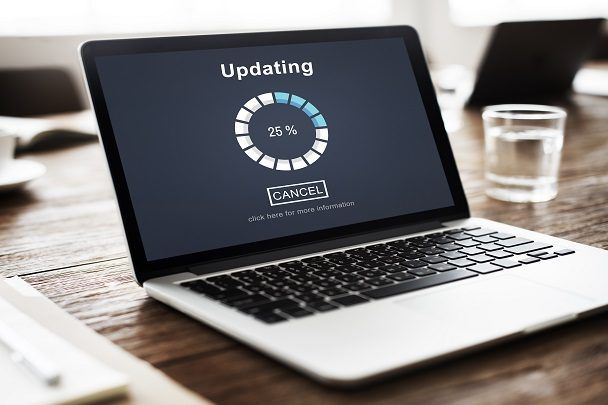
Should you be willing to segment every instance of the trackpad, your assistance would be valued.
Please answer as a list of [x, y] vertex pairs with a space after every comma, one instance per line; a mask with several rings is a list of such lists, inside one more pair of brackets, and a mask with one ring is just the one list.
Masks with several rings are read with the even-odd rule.
[[505, 275], [460, 285], [455, 285], [451, 288], [395, 302], [399, 305], [413, 311], [451, 324], [456, 328], [469, 333], [476, 330], [485, 334], [501, 334], [517, 332], [527, 327], [576, 313], [588, 307], [592, 302], [584, 297], [554, 289], [516, 276]]

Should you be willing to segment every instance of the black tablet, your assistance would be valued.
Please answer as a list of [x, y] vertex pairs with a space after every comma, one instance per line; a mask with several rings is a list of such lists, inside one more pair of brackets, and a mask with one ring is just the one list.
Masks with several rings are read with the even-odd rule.
[[605, 19], [570, 20], [509, 22], [498, 24], [495, 28], [478, 69], [475, 85], [468, 104], [479, 105], [506, 103], [523, 103], [550, 100], [567, 95], [575, 75], [584, 61], [590, 56], [605, 24]]

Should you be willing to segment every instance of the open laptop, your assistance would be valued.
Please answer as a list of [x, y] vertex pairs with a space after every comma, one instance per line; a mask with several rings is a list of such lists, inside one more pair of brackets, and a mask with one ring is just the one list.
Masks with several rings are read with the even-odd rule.
[[590, 19], [506, 22], [498, 24], [494, 29], [492, 35], [478, 69], [476, 81], [468, 103], [474, 105], [553, 100], [568, 95], [574, 78], [583, 63], [592, 53], [602, 34], [606, 20], [601, 18]]
[[481, 218], [471, 218], [417, 35], [411, 27], [369, 28], [114, 40], [86, 42], [81, 49], [84, 69], [116, 193], [136, 279], [151, 296], [323, 382], [336, 385], [351, 385], [547, 328], [605, 308], [608, 303], [608, 252]]

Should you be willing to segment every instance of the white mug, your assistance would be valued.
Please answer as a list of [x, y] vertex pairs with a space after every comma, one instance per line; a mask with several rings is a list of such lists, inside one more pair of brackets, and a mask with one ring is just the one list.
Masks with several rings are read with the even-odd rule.
[[14, 158], [14, 154], [16, 146], [16, 137], [0, 130], [0, 175], [2, 175], [3, 171], [13, 162]]

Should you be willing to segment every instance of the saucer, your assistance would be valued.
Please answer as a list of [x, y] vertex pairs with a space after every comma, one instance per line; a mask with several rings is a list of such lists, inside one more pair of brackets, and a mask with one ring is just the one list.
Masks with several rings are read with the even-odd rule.
[[40, 177], [45, 174], [46, 168], [43, 164], [33, 161], [22, 159], [15, 159], [7, 167], [3, 168], [0, 174], [0, 192], [8, 191], [19, 188], [31, 181]]

